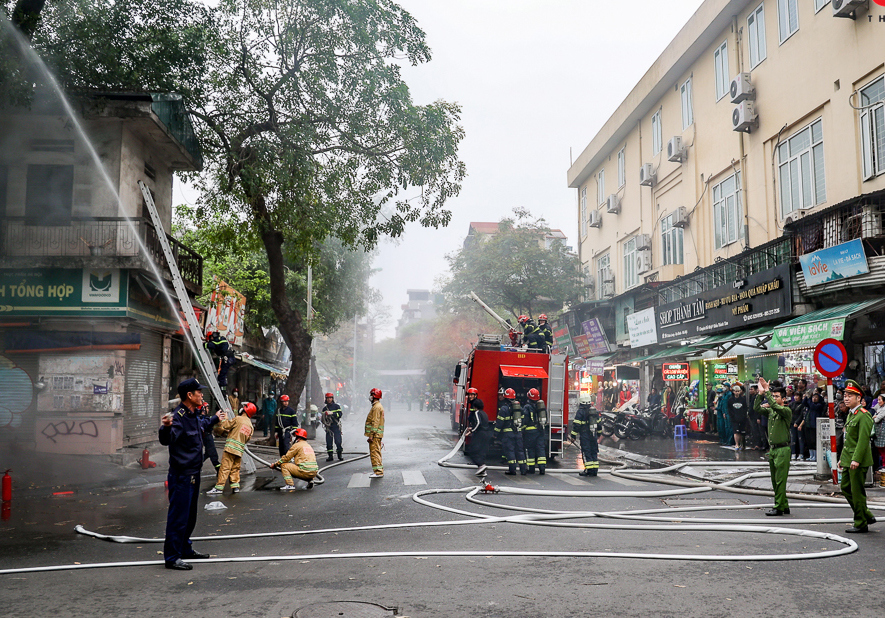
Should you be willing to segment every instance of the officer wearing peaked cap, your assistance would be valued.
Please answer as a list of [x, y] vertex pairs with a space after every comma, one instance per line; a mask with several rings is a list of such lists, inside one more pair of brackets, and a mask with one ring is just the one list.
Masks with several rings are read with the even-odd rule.
[[870, 438], [874, 425], [870, 412], [863, 407], [863, 392], [858, 383], [853, 380], [847, 380], [843, 396], [849, 410], [844, 429], [844, 444], [839, 462], [842, 473], [840, 486], [844, 495], [854, 514], [853, 527], [846, 529], [847, 533], [867, 533], [869, 525], [877, 521], [868, 508], [864, 484], [868, 468], [873, 464]]

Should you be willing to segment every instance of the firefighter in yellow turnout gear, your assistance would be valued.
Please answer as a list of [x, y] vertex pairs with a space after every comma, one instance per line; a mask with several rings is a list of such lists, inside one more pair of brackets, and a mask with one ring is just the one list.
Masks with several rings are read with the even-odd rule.
[[248, 442], [254, 431], [251, 419], [257, 411], [257, 407], [252, 402], [248, 402], [243, 405], [237, 417], [223, 422], [219, 425], [220, 431], [228, 435], [225, 445], [215, 486], [206, 493], [212, 495], [222, 494], [226, 483], [230, 479], [232, 493], [238, 493], [240, 489], [240, 468], [246, 442]]
[[371, 478], [383, 478], [384, 474], [381, 453], [384, 430], [384, 410], [380, 402], [382, 395], [382, 391], [377, 388], [373, 388], [370, 392], [371, 409], [366, 419], [364, 434], [367, 438], [372, 469]]
[[291, 447], [283, 457], [269, 467], [273, 469], [277, 468], [281, 470], [286, 485], [281, 490], [290, 491], [297, 489], [294, 482], [293, 477], [307, 481], [307, 489], [313, 488], [313, 479], [318, 475], [318, 465], [314, 451], [307, 441], [307, 431], [302, 428], [298, 428], [293, 431], [294, 441]]

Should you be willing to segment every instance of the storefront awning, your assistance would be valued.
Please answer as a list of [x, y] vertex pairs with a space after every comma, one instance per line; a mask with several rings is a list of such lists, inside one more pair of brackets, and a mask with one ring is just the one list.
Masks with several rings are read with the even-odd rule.
[[763, 326], [752, 329], [748, 329], [725, 334], [711, 336], [690, 344], [691, 347], [705, 349], [716, 349], [720, 354], [724, 354], [738, 345], [742, 345], [763, 350], [767, 349], [766, 345], [772, 338], [772, 327], [768, 326]]
[[264, 370], [268, 372], [273, 376], [281, 378], [285, 378], [288, 377], [288, 370], [280, 368], [274, 367], [255, 358], [249, 355], [243, 354], [236, 357], [243, 362]]
[[841, 341], [844, 335], [845, 321], [852, 318], [874, 311], [885, 306], [885, 299], [881, 298], [836, 306], [819, 310], [809, 313], [789, 321], [779, 326], [774, 329], [772, 345], [773, 349], [787, 349], [796, 347], [813, 346], [823, 339], [830, 337]]
[[696, 356], [700, 354], [700, 351], [690, 346], [683, 346], [676, 348], [672, 348], [659, 351], [653, 354], [633, 359], [631, 362], [642, 362], [654, 360], [662, 360], [670, 358], [685, 358], [691, 356]]
[[502, 374], [506, 377], [533, 378], [538, 378], [547, 379], [548, 375], [546, 371], [539, 367], [511, 366], [502, 365], [500, 368]]

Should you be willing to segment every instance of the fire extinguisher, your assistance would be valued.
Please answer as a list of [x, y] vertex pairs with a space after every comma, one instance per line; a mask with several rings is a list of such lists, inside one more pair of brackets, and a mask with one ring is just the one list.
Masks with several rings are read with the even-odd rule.
[[142, 452], [142, 457], [139, 463], [141, 464], [142, 469], [147, 469], [156, 467], [156, 462], [150, 461], [150, 455], [149, 451], [146, 447]]
[[11, 470], [7, 469], [3, 477], [2, 482], [2, 501], [6, 502], [11, 501], [12, 489], [12, 482], [10, 474]]

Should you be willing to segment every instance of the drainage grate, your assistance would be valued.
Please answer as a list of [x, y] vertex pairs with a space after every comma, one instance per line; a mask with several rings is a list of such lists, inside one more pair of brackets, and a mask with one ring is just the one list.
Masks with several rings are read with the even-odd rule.
[[371, 603], [352, 601], [313, 604], [299, 609], [293, 614], [293, 618], [391, 618], [397, 615], [397, 608], [390, 608]]

